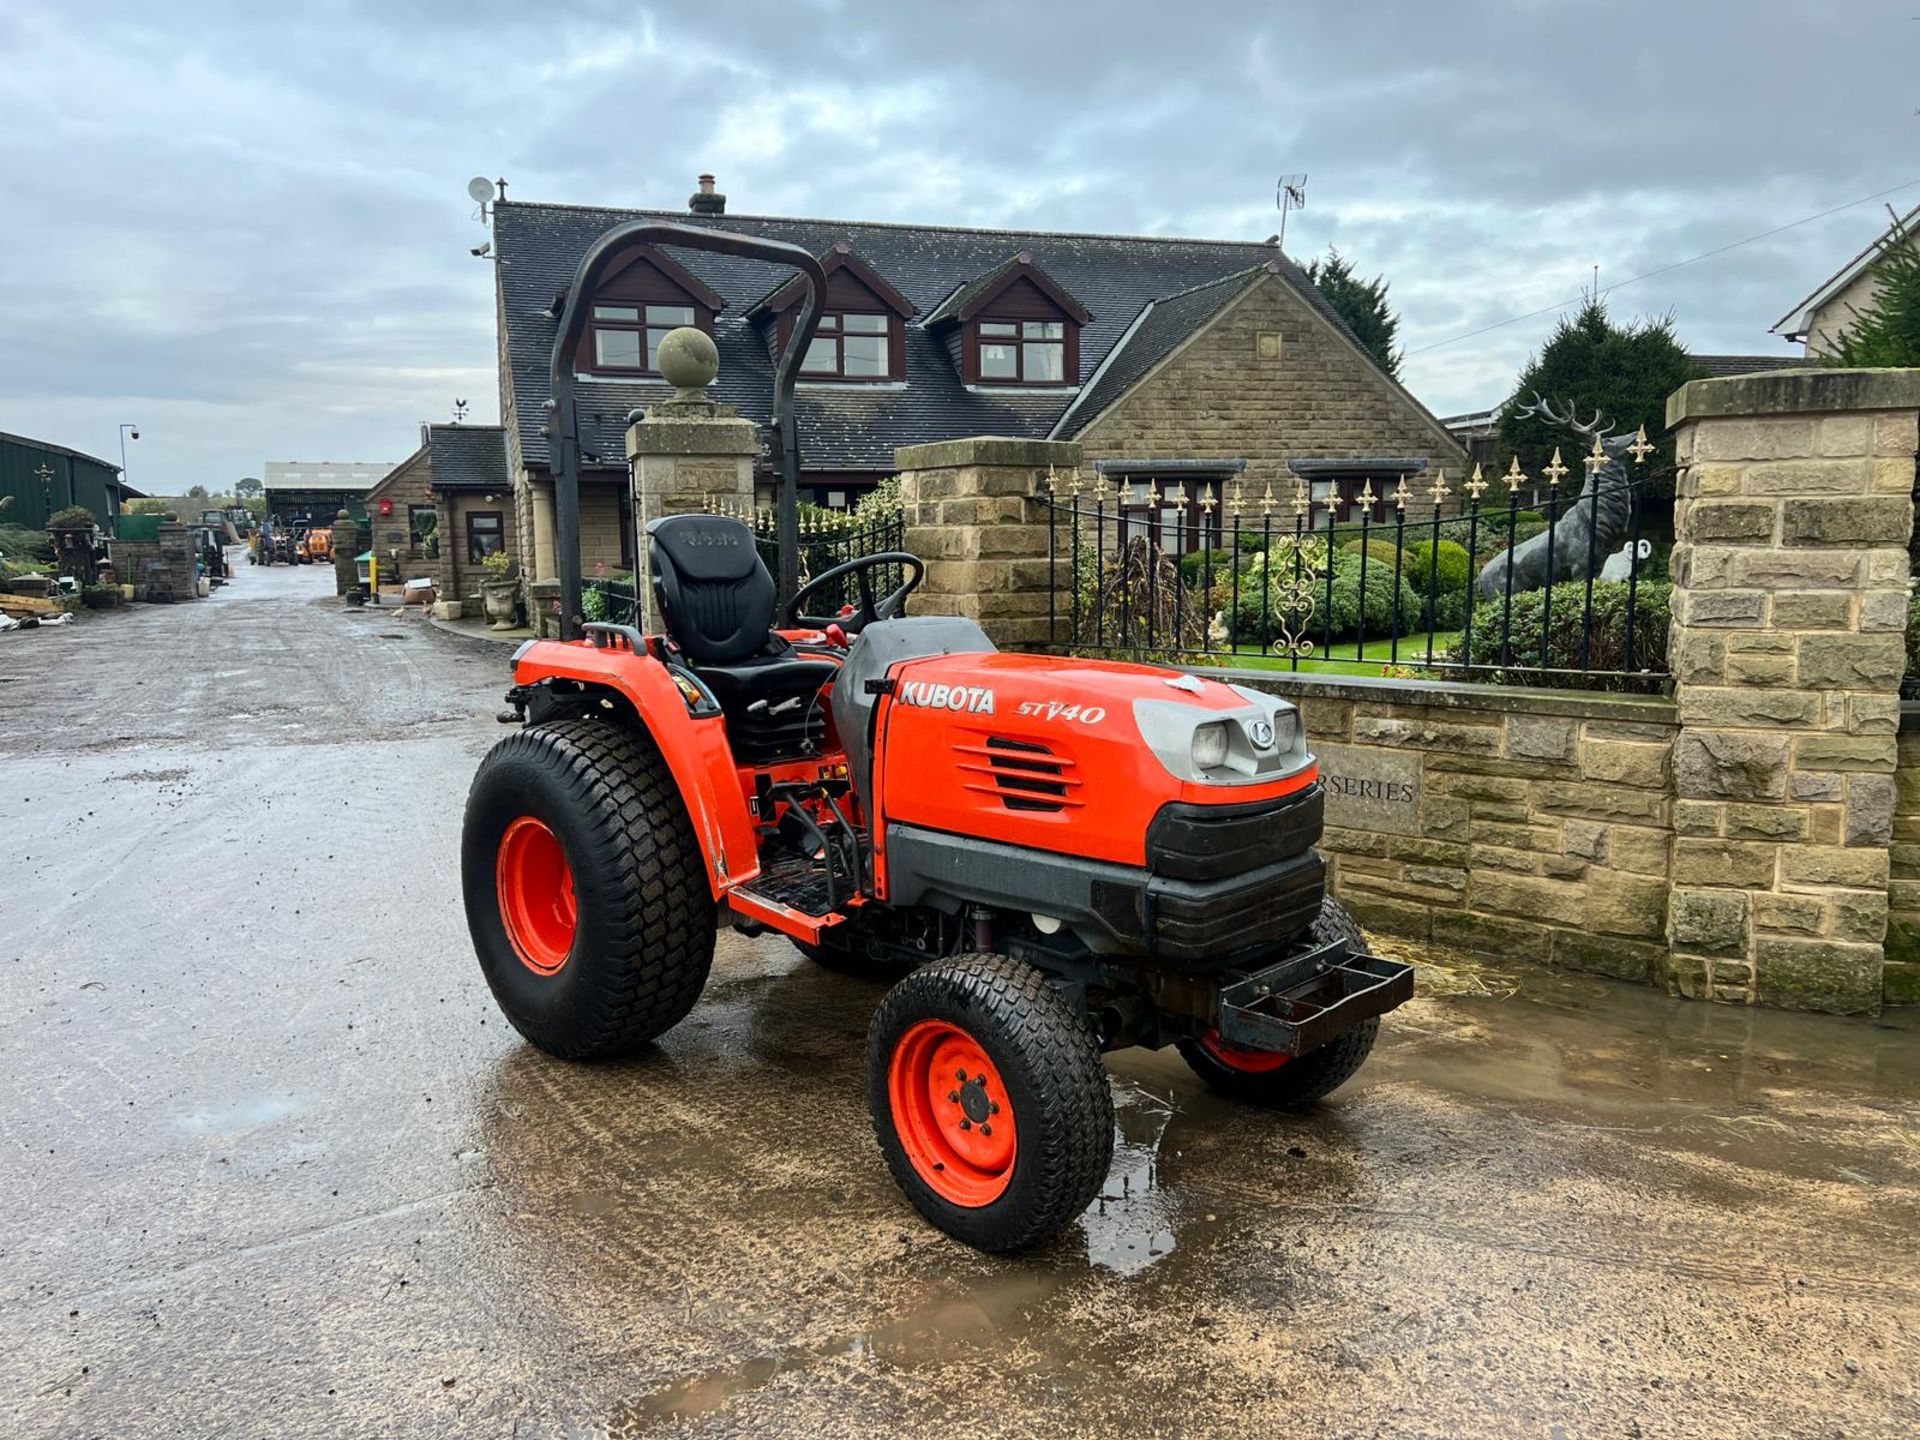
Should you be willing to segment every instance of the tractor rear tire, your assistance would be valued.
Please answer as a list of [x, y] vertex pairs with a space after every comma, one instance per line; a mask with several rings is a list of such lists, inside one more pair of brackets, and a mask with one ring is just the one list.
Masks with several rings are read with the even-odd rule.
[[[1372, 1050], [1380, 1025], [1376, 1016], [1357, 1024], [1317, 1050], [1292, 1058], [1269, 1053], [1243, 1050], [1224, 1044], [1212, 1033], [1199, 1039], [1182, 1039], [1176, 1043], [1182, 1057], [1210, 1089], [1230, 1099], [1270, 1107], [1288, 1109], [1305, 1108], [1323, 1098], [1351, 1078]], [[1318, 945], [1342, 938], [1357, 950], [1365, 946], [1361, 928], [1346, 909], [1330, 897], [1325, 899], [1307, 937]]]
[[1005, 1253], [1048, 1239], [1072, 1223], [1099, 1194], [1112, 1160], [1114, 1117], [1111, 1093], [1095, 1032], [1059, 989], [1033, 966], [1007, 957], [974, 953], [917, 968], [886, 995], [871, 1025], [867, 1059], [868, 1098], [879, 1146], [895, 1181], [925, 1218], [951, 1236], [984, 1252]]
[[487, 983], [512, 1026], [533, 1045], [561, 1059], [588, 1060], [633, 1054], [687, 1016], [705, 986], [715, 947], [715, 908], [700, 847], [667, 765], [649, 738], [609, 722], [588, 719], [526, 728], [497, 743], [482, 762], [468, 796], [462, 844], [463, 889], [470, 931]]

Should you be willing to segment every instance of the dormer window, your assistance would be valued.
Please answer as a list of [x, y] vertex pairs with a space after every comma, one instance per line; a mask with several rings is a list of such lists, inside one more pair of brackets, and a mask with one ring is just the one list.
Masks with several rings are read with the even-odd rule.
[[[882, 382], [906, 379], [906, 322], [915, 313], [913, 304], [842, 242], [820, 257], [827, 281], [822, 314], [801, 364], [801, 376], [809, 380]], [[746, 312], [748, 321], [763, 328], [771, 359], [787, 353], [805, 294], [805, 282], [797, 276], [784, 281]]]
[[944, 339], [965, 382], [982, 386], [1071, 386], [1079, 384], [1079, 334], [1092, 317], [1085, 307], [1037, 264], [1030, 252], [1020, 252], [993, 270], [959, 287], [928, 316], [925, 328]]
[[823, 314], [802, 366], [802, 374], [807, 376], [870, 379], [887, 378], [890, 374], [890, 334], [893, 324], [891, 315], [875, 313], [843, 312]]
[[604, 279], [594, 296], [589, 323], [578, 350], [576, 363], [581, 369], [608, 376], [650, 377], [657, 374], [659, 344], [672, 329], [688, 326], [712, 333], [715, 314], [726, 305], [723, 299], [689, 270], [655, 248], [642, 247]]
[[658, 351], [661, 340], [671, 329], [698, 324], [696, 307], [690, 306], [597, 304], [593, 308], [593, 340], [595, 369], [656, 372]]
[[981, 319], [977, 324], [979, 355], [979, 379], [984, 383], [1032, 384], [1062, 384], [1066, 382], [1066, 323], [1062, 321], [1027, 320], [1023, 321]]

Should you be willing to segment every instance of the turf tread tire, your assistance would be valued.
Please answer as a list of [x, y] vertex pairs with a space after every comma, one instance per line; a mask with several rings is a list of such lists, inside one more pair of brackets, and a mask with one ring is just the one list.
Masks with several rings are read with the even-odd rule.
[[[868, 1100], [880, 1148], [895, 1181], [929, 1222], [965, 1243], [992, 1254], [1013, 1251], [1047, 1240], [1071, 1224], [1098, 1195], [1111, 1166], [1115, 1126], [1111, 1090], [1095, 1034], [1061, 991], [1032, 965], [1003, 956], [971, 953], [919, 967], [889, 991], [871, 1023], [867, 1059]], [[934, 1017], [960, 1024], [985, 1048], [1007, 1086], [1019, 1137], [1013, 1176], [1005, 1193], [985, 1207], [958, 1206], [933, 1191], [919, 1176], [898, 1137], [891, 1111], [887, 1078], [895, 1044], [914, 1023]]]
[[[524, 728], [497, 743], [482, 762], [469, 794], [461, 853], [469, 928], [491, 989], [509, 1021], [531, 1044], [561, 1059], [588, 1060], [628, 1055], [643, 1048], [690, 1013], [707, 981], [715, 945], [715, 911], [700, 845], [666, 763], [650, 738], [610, 721], [577, 719]], [[502, 925], [495, 878], [495, 860], [504, 825], [518, 813], [532, 813], [559, 833], [573, 874], [581, 917], [574, 949], [561, 972], [539, 977], [521, 963]]]
[[[1254, 1073], [1233, 1069], [1212, 1055], [1195, 1039], [1181, 1039], [1177, 1047], [1182, 1057], [1212, 1091], [1238, 1101], [1285, 1109], [1305, 1108], [1326, 1097], [1353, 1076], [1368, 1057], [1376, 1041], [1380, 1021], [1374, 1016], [1347, 1030], [1326, 1045], [1273, 1070]], [[1307, 936], [1316, 945], [1342, 938], [1357, 950], [1365, 949], [1363, 932], [1350, 913], [1335, 900], [1327, 897]]]

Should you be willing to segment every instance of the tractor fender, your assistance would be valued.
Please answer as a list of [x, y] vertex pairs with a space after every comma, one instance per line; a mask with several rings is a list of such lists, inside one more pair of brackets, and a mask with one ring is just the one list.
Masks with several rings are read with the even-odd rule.
[[689, 697], [661, 661], [626, 648], [600, 648], [589, 642], [531, 641], [516, 654], [513, 669], [516, 684], [529, 686], [572, 681], [631, 714], [660, 752], [693, 822], [715, 899], [759, 874], [757, 841], [722, 719], [708, 696]]

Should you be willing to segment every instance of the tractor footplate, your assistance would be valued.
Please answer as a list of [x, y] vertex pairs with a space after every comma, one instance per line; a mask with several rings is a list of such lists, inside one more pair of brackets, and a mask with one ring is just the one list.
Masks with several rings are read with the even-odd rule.
[[1359, 1022], [1385, 1013], [1413, 998], [1414, 974], [1412, 965], [1350, 951], [1342, 940], [1288, 957], [1260, 971], [1238, 975], [1220, 988], [1218, 1026], [1221, 1039], [1235, 1046], [1296, 1056], [1316, 1050]]

